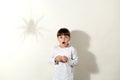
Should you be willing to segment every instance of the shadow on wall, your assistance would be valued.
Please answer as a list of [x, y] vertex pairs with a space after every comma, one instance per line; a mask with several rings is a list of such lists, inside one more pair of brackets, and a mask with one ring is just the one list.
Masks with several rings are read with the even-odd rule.
[[79, 61], [78, 59], [78, 66], [75, 67], [75, 80], [91, 80], [91, 79], [90, 75], [93, 74], [95, 74], [99, 72], [98, 67], [96, 61], [95, 55], [88, 50], [90, 46], [90, 45], [89, 41], [90, 43], [90, 38], [88, 34], [82, 31], [76, 30], [72, 31], [71, 32], [71, 45], [75, 47], [77, 49]]

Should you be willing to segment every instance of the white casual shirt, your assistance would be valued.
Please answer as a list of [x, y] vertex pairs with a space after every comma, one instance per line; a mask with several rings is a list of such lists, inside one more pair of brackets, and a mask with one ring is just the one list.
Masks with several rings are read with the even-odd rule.
[[[51, 53], [49, 62], [54, 64], [55, 65], [54, 68], [55, 66], [54, 73], [54, 80], [73, 80], [73, 69], [74, 65], [76, 65], [78, 61], [77, 53], [75, 49], [73, 48], [75, 47], [69, 46], [65, 48], [62, 48], [58, 46], [55, 46], [52, 51], [52, 53]], [[69, 60], [65, 63], [60, 62], [58, 63], [59, 64], [55, 63], [55, 57], [59, 55], [64, 56], [66, 56], [68, 59]]]

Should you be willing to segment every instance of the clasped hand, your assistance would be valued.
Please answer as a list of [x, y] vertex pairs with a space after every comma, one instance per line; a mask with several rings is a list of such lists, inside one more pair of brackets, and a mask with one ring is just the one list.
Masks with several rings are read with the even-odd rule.
[[63, 62], [64, 63], [68, 61], [68, 58], [65, 56], [61, 56], [59, 55], [55, 57], [55, 61], [59, 62]]

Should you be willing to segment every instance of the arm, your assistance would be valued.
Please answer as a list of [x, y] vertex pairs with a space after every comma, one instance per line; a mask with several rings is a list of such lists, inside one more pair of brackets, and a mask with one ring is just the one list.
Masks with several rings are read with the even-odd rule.
[[55, 56], [54, 49], [52, 49], [49, 59], [49, 63], [52, 64], [56, 64], [54, 56]]
[[58, 63], [62, 61], [62, 56], [58, 55], [56, 55], [55, 50], [56, 49], [53, 49], [50, 56], [49, 61], [49, 63], [54, 64], [60, 64]]
[[59, 64], [59, 62], [62, 62], [62, 56], [59, 55], [55, 57], [51, 55], [49, 62], [55, 64]]
[[71, 56], [72, 57], [68, 58], [68, 64], [73, 67], [73, 66], [77, 65], [78, 61], [77, 51], [73, 48], [71, 51]]

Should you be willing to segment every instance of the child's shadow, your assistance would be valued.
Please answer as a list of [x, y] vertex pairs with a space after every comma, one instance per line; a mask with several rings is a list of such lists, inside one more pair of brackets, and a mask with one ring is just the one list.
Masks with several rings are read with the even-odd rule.
[[74, 71], [75, 75], [75, 80], [91, 80], [91, 78], [90, 77], [93, 72], [95, 74], [99, 72], [98, 67], [96, 62], [96, 58], [95, 55], [88, 50], [90, 46], [90, 38], [88, 34], [82, 31], [76, 30], [73, 31], [71, 31], [71, 38], [72, 36], [71, 41], [71, 45], [72, 45], [76, 48], [78, 53], [78, 59], [79, 57], [78, 62], [78, 64], [75, 68], [75, 73]]

